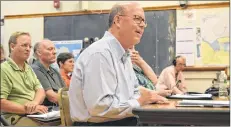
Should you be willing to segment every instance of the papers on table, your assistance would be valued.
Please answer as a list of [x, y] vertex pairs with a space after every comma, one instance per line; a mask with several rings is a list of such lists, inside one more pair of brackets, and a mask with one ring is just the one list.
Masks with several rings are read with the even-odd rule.
[[167, 98], [176, 99], [194, 99], [192, 100], [197, 99], [197, 100], [200, 99], [212, 99], [212, 94], [182, 94], [184, 95], [180, 94], [175, 94], [177, 95], [172, 95], [167, 97]]
[[52, 111], [44, 114], [34, 115], [27, 115], [27, 117], [40, 118], [48, 119], [51, 118], [60, 118], [60, 111]]
[[178, 101], [178, 106], [182, 106], [186, 107], [189, 106], [193, 106], [208, 107], [206, 106], [211, 107], [228, 107], [230, 106], [229, 101], [225, 101], [211, 100], [181, 100], [183, 101]]

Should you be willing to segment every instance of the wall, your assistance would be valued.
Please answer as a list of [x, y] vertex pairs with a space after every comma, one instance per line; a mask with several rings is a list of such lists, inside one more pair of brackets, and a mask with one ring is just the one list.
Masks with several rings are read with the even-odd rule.
[[[53, 6], [53, 1], [1, 1], [1, 16], [8, 15], [30, 14], [43, 13], [63, 12], [76, 11], [83, 9], [95, 10], [104, 9], [110, 9], [113, 5], [114, 4], [118, 2], [128, 2], [126, 1], [61, 1], [60, 4], [60, 9], [55, 9]], [[135, 1], [141, 4], [141, 6], [146, 7], [160, 6], [179, 5], [179, 1]], [[190, 1], [187, 3], [192, 4], [210, 3], [225, 2], [223, 1]]]
[[215, 77], [216, 79], [216, 73], [220, 71], [188, 71], [186, 72], [182, 72], [184, 73], [185, 81], [185, 82], [187, 86], [188, 91], [191, 92], [197, 92], [204, 93], [206, 89], [212, 86], [212, 81]]
[[[38, 17], [40, 18], [29, 18], [15, 19], [7, 20], [4, 25], [4, 37], [6, 38], [3, 46], [4, 46], [5, 51], [5, 55], [8, 56], [8, 40], [11, 34], [16, 31], [20, 31], [29, 32], [32, 38], [32, 45], [33, 45], [37, 42], [43, 38], [43, 29], [41, 29], [41, 25], [43, 27], [44, 22], [44, 18], [42, 17]], [[30, 55], [31, 57], [32, 53], [32, 51]], [[37, 25], [38, 24], [40, 25]]]
[[[135, 1], [141, 4], [141, 6], [146, 7], [162, 6], [168, 6], [175, 5], [179, 5], [179, 1], [178, 0], [174, 1]], [[118, 2], [116, 1], [89, 1], [88, 4], [89, 9], [110, 9], [113, 5], [114, 4]], [[222, 1], [189, 1], [188, 4], [196, 4], [209, 3], [213, 3], [220, 2]], [[126, 2], [128, 1], [124, 1], [122, 2]]]

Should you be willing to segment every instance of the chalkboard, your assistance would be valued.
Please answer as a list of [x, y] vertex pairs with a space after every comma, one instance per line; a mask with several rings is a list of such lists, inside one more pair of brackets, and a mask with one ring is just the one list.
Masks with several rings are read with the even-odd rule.
[[[175, 53], [175, 38], [176, 16], [176, 10], [168, 10], [164, 11], [149, 11], [145, 12], [145, 15], [148, 25], [144, 32], [143, 36], [140, 43], [135, 47], [140, 53], [144, 60], [152, 67], [156, 74], [160, 74], [161, 71], [170, 64]], [[104, 33], [108, 28], [108, 20], [109, 14], [89, 14], [87, 15], [60, 16], [50, 17], [44, 17], [44, 37], [49, 39], [53, 41], [66, 40], [82, 40], [86, 37], [90, 38], [94, 38], [96, 37], [101, 38], [104, 34]], [[85, 47], [89, 45], [85, 45]]]
[[155, 72], [156, 74], [160, 74], [163, 69], [171, 64], [172, 59], [173, 60], [175, 52], [175, 40], [176, 34], [175, 36], [176, 20], [176, 11], [174, 10], [167, 10], [165, 11], [153, 11], [145, 12], [145, 14], [148, 25], [144, 32], [143, 36], [140, 43], [136, 46], [136, 50], [138, 50], [143, 58], [152, 68]]

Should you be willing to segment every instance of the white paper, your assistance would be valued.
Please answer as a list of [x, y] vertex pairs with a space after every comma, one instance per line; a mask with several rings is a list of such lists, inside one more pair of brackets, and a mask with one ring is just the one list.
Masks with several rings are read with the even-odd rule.
[[190, 41], [191, 42], [177, 42], [176, 45], [176, 49], [177, 47], [176, 53], [193, 53], [194, 51], [194, 46], [195, 46], [194, 42]]
[[51, 111], [53, 112], [44, 113], [46, 114], [32, 115], [27, 115], [27, 117], [31, 117], [42, 118], [46, 118], [44, 119], [49, 118], [56, 118], [60, 117], [60, 111]]
[[178, 98], [189, 99], [202, 98], [210, 98], [213, 96], [210, 94], [182, 94], [184, 95], [180, 94], [175, 94], [177, 95], [171, 95], [170, 97]]
[[195, 45], [196, 47], [195, 43], [196, 39], [196, 28], [188, 27], [178, 27], [176, 30], [176, 55], [180, 55], [186, 57], [186, 65], [189, 66], [193, 66], [195, 63], [194, 53], [196, 48]]
[[182, 27], [178, 27], [176, 30], [176, 41], [179, 42], [183, 41], [186, 42], [191, 42], [195, 40], [196, 32], [195, 33], [195, 28], [189, 27], [190, 28], [184, 27], [186, 28]]
[[178, 102], [180, 103], [178, 104], [187, 105], [197, 105], [212, 106], [229, 106], [229, 101], [224, 101], [210, 100], [183, 100]]

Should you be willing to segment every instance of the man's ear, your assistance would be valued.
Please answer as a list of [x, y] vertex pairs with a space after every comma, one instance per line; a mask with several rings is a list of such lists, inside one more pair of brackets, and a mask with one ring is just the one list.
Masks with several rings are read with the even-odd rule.
[[42, 53], [38, 50], [37, 49], [36, 53], [39, 57], [41, 54]]
[[14, 49], [16, 44], [12, 43], [10, 43], [10, 47], [11, 53]]
[[119, 29], [120, 27], [120, 23], [121, 19], [120, 21], [120, 15], [119, 17], [118, 15], [114, 17], [114, 23]]

